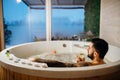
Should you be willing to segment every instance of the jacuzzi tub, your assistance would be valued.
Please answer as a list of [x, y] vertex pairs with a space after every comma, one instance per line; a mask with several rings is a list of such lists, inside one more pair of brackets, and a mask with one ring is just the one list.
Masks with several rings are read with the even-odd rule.
[[61, 68], [43, 67], [37, 67], [33, 65], [36, 63], [27, 64], [23, 64], [19, 62], [16, 62], [13, 60], [8, 59], [8, 58], [5, 53], [8, 50], [17, 57], [21, 59], [25, 59], [31, 56], [40, 54], [46, 52], [50, 52], [53, 50], [54, 50], [58, 53], [79, 53], [81, 52], [87, 55], [87, 51], [86, 48], [89, 43], [85, 42], [75, 41], [44, 41], [40, 42], [35, 42], [23, 44], [11, 47], [4, 50], [0, 53], [0, 57], [1, 73], [2, 77], [0, 78], [3, 80], [40, 80], [81, 80], [79, 79], [86, 80], [94, 80], [98, 79], [103, 80], [107, 79], [110, 80], [116, 79], [118, 80], [120, 75], [120, 48], [110, 45], [109, 46], [109, 50], [106, 56], [105, 57], [105, 62], [108, 64], [97, 65], [95, 66], [81, 67]]

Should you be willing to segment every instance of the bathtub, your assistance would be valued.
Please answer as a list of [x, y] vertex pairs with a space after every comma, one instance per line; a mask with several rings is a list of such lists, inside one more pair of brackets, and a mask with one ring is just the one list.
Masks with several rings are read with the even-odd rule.
[[10, 58], [9, 60], [5, 53], [8, 50], [18, 58], [22, 60], [27, 60], [27, 58], [34, 55], [38, 55], [42, 53], [49, 52], [50, 52], [53, 50], [54, 50], [58, 53], [81, 53], [81, 52], [87, 55], [87, 51], [86, 48], [88, 47], [89, 43], [90, 42], [70, 41], [43, 41], [39, 42], [34, 42], [30, 43], [22, 44], [8, 48], [0, 52], [0, 62], [1, 68], [0, 66], [1, 72], [0, 70], [1, 77], [0, 79], [3, 80], [107, 80], [105, 79], [112, 80], [120, 80], [120, 48], [110, 45], [109, 46], [109, 50], [104, 60], [105, 60], [106, 64], [98, 65], [94, 66], [80, 67], [71, 67], [66, 68], [52, 67], [45, 67], [35, 66], [36, 63], [32, 62], [34, 63], [29, 64], [17, 62], [16, 63], [14, 59], [10, 60]]

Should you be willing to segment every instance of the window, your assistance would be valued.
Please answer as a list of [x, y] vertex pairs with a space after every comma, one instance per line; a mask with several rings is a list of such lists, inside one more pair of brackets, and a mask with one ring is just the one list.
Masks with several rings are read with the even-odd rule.
[[[38, 6], [38, 8], [35, 7], [37, 6], [28, 7], [25, 3], [21, 2], [22, 3], [17, 3], [16, 0], [3, 0], [3, 6], [4, 20], [5, 32], [4, 30], [5, 36], [5, 41], [6, 47], [7, 47], [24, 43], [32, 42], [42, 40], [46, 40], [46, 19], [45, 0], [41, 1], [38, 1], [42, 3], [42, 6]], [[56, 6], [52, 5], [52, 32], [52, 40], [76, 40], [75, 36], [80, 36], [80, 33], [84, 32], [84, 9], [82, 6], [81, 9], [78, 5], [74, 10], [74, 7], [70, 7], [70, 9], [68, 9], [66, 8], [70, 6], [65, 6], [69, 1], [69, 0], [60, 0], [56, 3], [52, 2], [52, 4], [60, 4], [64, 4], [64, 7], [65, 8], [58, 7], [60, 6], [54, 7]], [[79, 3], [77, 1], [79, 0], [73, 0], [74, 4], [75, 4]], [[29, 0], [32, 2], [35, 2], [33, 1]], [[65, 1], [65, 5], [63, 2]], [[50, 0], [53, 1], [55, 0]], [[77, 39], [78, 41], [78, 38]]]

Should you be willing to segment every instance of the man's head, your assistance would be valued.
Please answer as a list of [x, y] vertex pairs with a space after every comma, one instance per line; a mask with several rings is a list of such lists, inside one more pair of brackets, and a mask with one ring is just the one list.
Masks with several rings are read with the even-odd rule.
[[88, 57], [92, 59], [94, 59], [95, 55], [94, 57], [95, 53], [96, 53], [100, 59], [104, 59], [104, 57], [106, 54], [108, 50], [108, 43], [104, 40], [99, 38], [96, 38], [92, 39], [92, 40], [89, 46], [88, 51]]

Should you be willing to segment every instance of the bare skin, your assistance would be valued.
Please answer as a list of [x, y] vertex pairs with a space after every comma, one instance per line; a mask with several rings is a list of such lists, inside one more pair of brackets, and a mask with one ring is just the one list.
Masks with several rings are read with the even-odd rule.
[[100, 59], [99, 54], [94, 48], [92, 43], [91, 42], [87, 50], [88, 52], [88, 58], [89, 56], [92, 60], [91, 64], [96, 65], [100, 64], [104, 64], [105, 62], [104, 63], [103, 59]]

